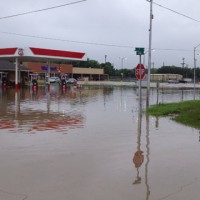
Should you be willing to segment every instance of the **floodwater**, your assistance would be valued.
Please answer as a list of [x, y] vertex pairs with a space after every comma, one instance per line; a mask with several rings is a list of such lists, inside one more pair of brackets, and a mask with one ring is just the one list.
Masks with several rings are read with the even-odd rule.
[[[200, 177], [200, 160], [199, 156], [200, 148], [200, 134], [198, 130], [177, 123], [168, 118], [157, 118], [145, 115], [145, 91], [142, 91], [142, 110], [140, 114], [138, 91], [132, 88], [101, 86], [76, 88], [70, 88], [66, 91], [62, 91], [56, 86], [52, 86], [49, 93], [46, 88], [40, 88], [36, 93], [28, 88], [16, 92], [11, 89], [0, 91], [0, 200], [7, 200], [137, 200], [195, 200], [199, 199]], [[193, 91], [189, 89], [182, 90], [174, 89], [166, 90], [162, 89], [158, 90], [154, 89], [150, 91], [150, 104], [170, 102], [176, 102], [193, 99]], [[196, 100], [200, 97], [199, 91], [196, 91]]]

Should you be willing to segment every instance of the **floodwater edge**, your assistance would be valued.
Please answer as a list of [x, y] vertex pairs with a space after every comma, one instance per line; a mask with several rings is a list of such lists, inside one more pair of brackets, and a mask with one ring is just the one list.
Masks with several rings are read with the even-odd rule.
[[153, 105], [148, 108], [147, 108], [146, 112], [150, 115], [159, 117], [162, 116], [168, 116], [170, 117], [177, 122], [200, 130], [200, 101], [198, 100], [189, 100], [191, 101], [187, 101], [175, 103], [168, 103]]

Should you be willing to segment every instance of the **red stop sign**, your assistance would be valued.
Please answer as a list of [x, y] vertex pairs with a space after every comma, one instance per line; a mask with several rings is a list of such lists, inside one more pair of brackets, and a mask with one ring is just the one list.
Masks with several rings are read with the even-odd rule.
[[138, 80], [139, 79], [140, 81], [140, 79], [144, 79], [145, 77], [145, 68], [143, 64], [139, 64], [136, 66], [135, 73], [135, 74]]

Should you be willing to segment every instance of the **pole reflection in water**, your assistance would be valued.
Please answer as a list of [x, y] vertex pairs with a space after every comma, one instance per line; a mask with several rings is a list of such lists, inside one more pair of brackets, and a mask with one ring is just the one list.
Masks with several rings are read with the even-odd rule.
[[158, 105], [159, 101], [159, 84], [157, 84], [157, 100], [156, 102]]
[[[133, 160], [133, 162], [137, 171], [137, 175], [135, 181], [133, 182], [134, 186], [136, 184], [141, 184], [142, 182], [142, 178], [141, 178], [139, 169], [142, 165], [144, 161], [144, 157], [143, 153], [144, 153], [141, 149], [141, 145], [142, 127], [142, 105], [140, 101], [139, 103], [138, 118], [138, 128], [137, 145], [137, 150], [134, 155]], [[146, 115], [146, 153], [145, 172], [144, 176], [145, 180], [146, 196], [146, 200], [149, 200], [150, 194], [150, 189], [148, 177], [148, 168], [150, 160], [150, 146], [149, 129], [149, 117], [150, 116]], [[141, 101], [141, 99], [139, 100]]]
[[15, 94], [15, 116], [16, 120], [20, 111], [20, 98], [19, 100], [20, 94], [19, 95], [20, 91], [16, 91]]
[[158, 128], [159, 128], [159, 117], [155, 117], [155, 127]]
[[146, 115], [146, 156], [145, 171], [145, 178], [146, 194], [146, 200], [148, 200], [150, 195], [150, 188], [148, 180], [148, 167], [150, 160], [150, 145], [149, 130], [149, 117], [150, 116]]
[[184, 99], [183, 97], [184, 95], [183, 88], [182, 90], [181, 101], [185, 100]]
[[141, 182], [141, 178], [139, 173], [139, 169], [141, 166], [144, 160], [143, 150], [142, 152], [141, 147], [141, 130], [142, 116], [141, 101], [140, 103], [141, 97], [139, 100], [138, 120], [138, 128], [137, 145], [137, 150], [134, 155], [133, 159], [133, 163], [134, 163], [136, 170], [137, 168], [137, 173], [136, 180], [132, 183], [135, 184], [140, 184]]
[[199, 143], [200, 141], [200, 130], [199, 132]]
[[50, 113], [50, 92], [48, 90], [46, 96], [47, 94], [47, 113]]

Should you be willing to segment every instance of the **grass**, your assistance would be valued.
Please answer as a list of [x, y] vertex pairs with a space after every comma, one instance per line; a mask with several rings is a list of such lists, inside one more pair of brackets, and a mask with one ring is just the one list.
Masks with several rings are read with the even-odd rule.
[[155, 116], [169, 116], [174, 120], [185, 125], [199, 129], [200, 129], [200, 101], [194, 100], [190, 101], [188, 101], [177, 103], [160, 104], [151, 106], [148, 110], [147, 108], [147, 114]]

